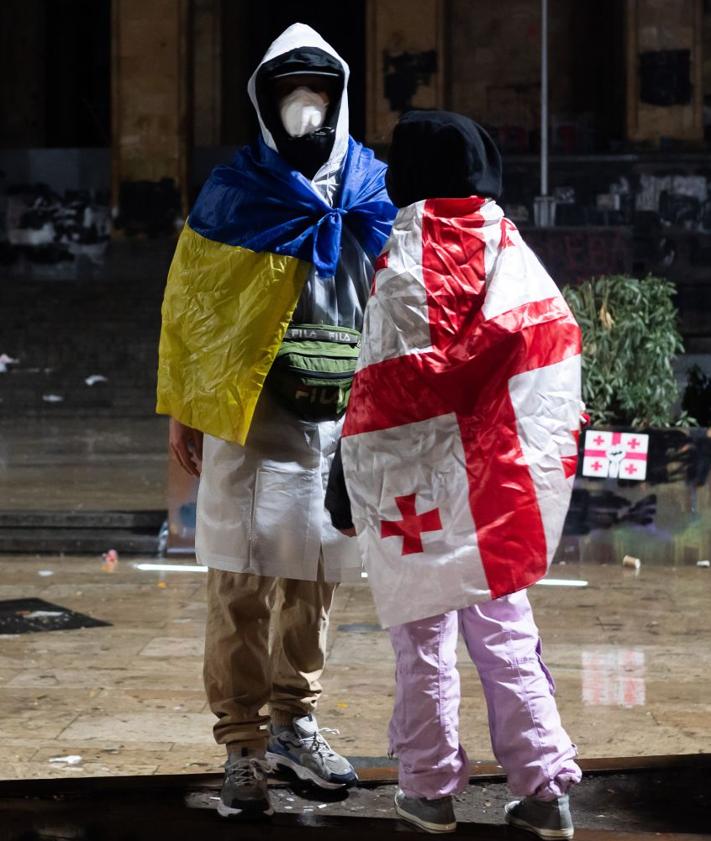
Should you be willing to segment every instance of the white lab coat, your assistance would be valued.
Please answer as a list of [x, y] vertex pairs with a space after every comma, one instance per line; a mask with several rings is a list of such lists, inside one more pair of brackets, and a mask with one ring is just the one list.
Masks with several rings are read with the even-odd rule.
[[245, 447], [207, 435], [204, 441], [202, 474], [197, 503], [196, 555], [201, 563], [217, 569], [304, 580], [316, 580], [321, 555], [326, 581], [359, 581], [361, 577], [361, 560], [356, 540], [344, 536], [333, 528], [324, 506], [325, 489], [332, 459], [340, 435], [342, 420], [313, 423], [303, 421], [273, 401], [266, 390], [261, 396]]

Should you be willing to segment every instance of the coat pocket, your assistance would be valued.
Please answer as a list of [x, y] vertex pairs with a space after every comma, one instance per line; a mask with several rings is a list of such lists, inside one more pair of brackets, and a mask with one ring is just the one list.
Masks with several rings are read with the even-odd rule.
[[312, 477], [308, 472], [294, 473], [275, 469], [261, 468], [256, 471], [250, 533], [250, 568], [255, 574], [299, 577], [304, 563], [305, 553], [310, 526], [310, 504]]

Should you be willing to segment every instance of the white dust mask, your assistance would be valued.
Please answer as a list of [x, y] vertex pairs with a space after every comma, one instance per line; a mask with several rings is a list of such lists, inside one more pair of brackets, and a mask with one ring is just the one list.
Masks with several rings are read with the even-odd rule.
[[289, 135], [293, 137], [300, 137], [317, 131], [324, 123], [328, 105], [328, 98], [325, 94], [316, 92], [307, 87], [298, 87], [280, 100], [280, 114], [283, 125]]

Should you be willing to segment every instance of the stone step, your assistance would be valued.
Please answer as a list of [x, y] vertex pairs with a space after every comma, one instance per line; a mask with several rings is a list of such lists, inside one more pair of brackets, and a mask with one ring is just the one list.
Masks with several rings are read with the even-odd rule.
[[167, 517], [167, 512], [163, 510], [135, 511], [89, 510], [56, 511], [42, 510], [0, 510], [0, 529], [91, 529], [148, 530], [159, 531]]
[[129, 405], [95, 406], [91, 405], [63, 404], [22, 405], [18, 406], [0, 403], [0, 417], [4, 420], [8, 419], [27, 418], [31, 419], [44, 418], [105, 418], [109, 417], [117, 419], [124, 418], [143, 418], [155, 416], [155, 401], [142, 403], [133, 403]]
[[157, 554], [159, 549], [159, 535], [157, 529], [124, 529], [48, 528], [0, 528], [0, 553], [54, 553], [77, 554], [100, 554], [114, 548], [119, 554]]

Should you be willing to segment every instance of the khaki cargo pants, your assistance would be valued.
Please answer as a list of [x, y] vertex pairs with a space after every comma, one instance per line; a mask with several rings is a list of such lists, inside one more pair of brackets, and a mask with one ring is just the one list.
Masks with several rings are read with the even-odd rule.
[[[207, 617], [204, 668], [204, 680], [209, 706], [218, 719], [213, 733], [218, 744], [226, 744], [228, 751], [244, 747], [260, 751], [265, 747], [268, 736], [266, 726], [271, 719], [275, 724], [288, 724], [295, 717], [313, 712], [322, 689], [320, 679], [324, 667], [329, 614], [337, 584], [323, 582], [321, 571], [317, 582], [284, 579], [209, 569], [207, 587]], [[268, 706], [269, 716], [262, 709]]]

